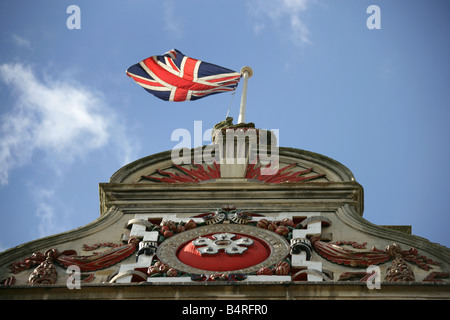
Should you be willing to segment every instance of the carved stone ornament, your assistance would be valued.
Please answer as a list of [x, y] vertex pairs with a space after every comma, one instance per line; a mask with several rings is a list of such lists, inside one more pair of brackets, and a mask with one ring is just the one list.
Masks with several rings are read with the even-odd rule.
[[55, 284], [57, 280], [57, 272], [55, 267], [53, 261], [56, 257], [58, 253], [55, 249], [49, 249], [44, 253], [45, 259], [31, 274], [29, 277], [28, 283], [32, 285], [39, 284]]
[[437, 262], [424, 256], [419, 256], [417, 249], [411, 248], [408, 250], [402, 250], [398, 244], [393, 244], [389, 245], [383, 250], [373, 248], [369, 251], [358, 251], [342, 248], [341, 245], [346, 244], [350, 244], [356, 248], [365, 248], [365, 244], [358, 244], [352, 241], [329, 242], [320, 240], [320, 236], [313, 236], [310, 240], [315, 251], [322, 257], [334, 263], [352, 267], [367, 267], [371, 265], [377, 265], [382, 264], [391, 260], [398, 256], [407, 261], [415, 264], [420, 268], [424, 270], [428, 270], [432, 267], [429, 265], [441, 265]]
[[248, 246], [250, 246], [255, 242], [247, 237], [243, 237], [236, 240], [233, 239], [237, 236], [235, 234], [225, 233], [218, 234], [213, 234], [212, 239], [207, 237], [201, 237], [194, 240], [193, 244], [201, 254], [217, 254], [221, 249], [228, 254], [241, 254], [248, 249]]
[[406, 281], [415, 281], [415, 277], [413, 272], [411, 268], [407, 265], [403, 258], [400, 254], [397, 254], [396, 258], [392, 261], [391, 265], [388, 267], [387, 272], [385, 279], [387, 281], [393, 282]]
[[[258, 271], [259, 269], [273, 265], [286, 257], [290, 251], [290, 245], [283, 237], [274, 232], [267, 230], [251, 226], [236, 224], [217, 224], [200, 227], [177, 234], [163, 241], [158, 248], [156, 255], [161, 262], [183, 272], [194, 274], [217, 274], [218, 270], [209, 270], [200, 268], [203, 262], [210, 265], [215, 258], [218, 264], [222, 263], [220, 272], [240, 273], [245, 274]], [[240, 237], [235, 239], [235, 248], [241, 246], [236, 243], [242, 244], [246, 242], [245, 238], [248, 238], [247, 243], [252, 242], [252, 246], [247, 247], [244, 254], [232, 255], [223, 252], [221, 257], [218, 249], [216, 255], [204, 255], [198, 254], [198, 257], [191, 259], [196, 262], [196, 266], [192, 266], [190, 262], [183, 262], [180, 254], [181, 250], [192, 244], [196, 252], [196, 246], [194, 245], [199, 243], [199, 239], [210, 239], [203, 244], [209, 244], [214, 243], [214, 236], [218, 234], [231, 234], [233, 237], [227, 236], [226, 239], [227, 243], [233, 239], [235, 235]], [[247, 264], [252, 264], [243, 268], [237, 269], [230, 267], [227, 270], [227, 261], [240, 261]], [[257, 261], [254, 265], [251, 261]], [[218, 248], [217, 244], [216, 246], [213, 250]], [[267, 256], [263, 256], [266, 251]]]
[[[44, 271], [46, 268], [50, 270], [51, 266], [55, 263], [66, 268], [73, 265], [78, 266], [81, 271], [96, 271], [111, 266], [133, 254], [138, 246], [140, 240], [136, 238], [131, 237], [126, 245], [116, 245], [111, 249], [101, 253], [86, 256], [82, 255], [77, 255], [76, 251], [72, 250], [68, 250], [61, 252], [53, 248], [48, 250], [43, 254], [39, 252], [34, 253], [29, 257], [22, 261], [16, 262], [9, 266], [10, 272], [16, 274], [37, 264], [42, 264], [33, 273], [30, 277], [31, 278], [30, 282], [42, 281], [37, 278], [42, 278], [44, 273], [47, 275], [49, 273]], [[98, 244], [91, 247], [87, 246], [83, 246], [85, 251], [89, 251], [100, 246], [111, 246], [111, 244]], [[41, 276], [37, 277], [40, 273]]]
[[239, 224], [246, 224], [252, 220], [252, 216], [245, 212], [241, 210], [237, 210], [234, 205], [225, 205], [220, 208], [213, 212], [212, 212], [202, 218], [206, 224], [217, 224], [227, 222]]

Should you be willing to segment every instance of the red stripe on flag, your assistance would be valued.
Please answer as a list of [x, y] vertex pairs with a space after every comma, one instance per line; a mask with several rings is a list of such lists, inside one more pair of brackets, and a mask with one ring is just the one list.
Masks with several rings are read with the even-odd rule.
[[193, 81], [194, 79], [194, 73], [196, 64], [198, 60], [186, 57], [185, 60], [183, 71], [183, 79], [190, 80], [188, 81]]
[[155, 81], [148, 80], [138, 77], [137, 77], [132, 74], [128, 72], [127, 71], [127, 75], [133, 79], [135, 81], [139, 83], [140, 83], [151, 86], [164, 87], [163, 85]]

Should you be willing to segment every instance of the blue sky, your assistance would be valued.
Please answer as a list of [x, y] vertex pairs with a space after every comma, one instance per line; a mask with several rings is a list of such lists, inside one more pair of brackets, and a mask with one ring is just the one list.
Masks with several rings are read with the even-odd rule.
[[[231, 115], [237, 120], [242, 84], [234, 96], [228, 93], [216, 95], [192, 102], [174, 103], [161, 101], [146, 92], [125, 75], [126, 68], [146, 58], [176, 48], [189, 56], [239, 71], [245, 65], [252, 67], [254, 74], [248, 84], [246, 120], [253, 122], [260, 128], [279, 130], [280, 145], [312, 151], [331, 157], [348, 167], [365, 190], [365, 218], [374, 224], [411, 225], [414, 234], [450, 247], [450, 237], [448, 233], [450, 206], [449, 200], [450, 72], [449, 1], [335, 1], [315, 0], [139, 1], [22, 1], [2, 0], [0, 7], [0, 251], [42, 237], [83, 226], [99, 217], [98, 183], [107, 182], [112, 174], [126, 163], [154, 153], [172, 149], [178, 143], [170, 140], [174, 129], [184, 128], [193, 132], [194, 121], [201, 119], [204, 131], [224, 119], [229, 107]], [[379, 5], [381, 12], [381, 29], [367, 29], [366, 21], [370, 16], [365, 10], [371, 5]], [[69, 5], [78, 5], [81, 11], [81, 29], [67, 29], [66, 22], [70, 15], [66, 11]]]

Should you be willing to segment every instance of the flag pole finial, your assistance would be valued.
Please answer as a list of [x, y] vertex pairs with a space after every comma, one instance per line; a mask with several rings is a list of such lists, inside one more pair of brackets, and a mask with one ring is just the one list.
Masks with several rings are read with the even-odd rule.
[[247, 83], [248, 79], [252, 77], [253, 73], [253, 71], [250, 67], [246, 66], [241, 69], [241, 74], [244, 79], [241, 101], [240, 110], [238, 120], [238, 124], [246, 122], [245, 121], [246, 102], [247, 90]]

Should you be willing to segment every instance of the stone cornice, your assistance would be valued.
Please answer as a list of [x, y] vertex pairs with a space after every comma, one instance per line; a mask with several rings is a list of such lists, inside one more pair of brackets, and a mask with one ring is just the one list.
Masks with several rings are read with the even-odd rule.
[[280, 184], [260, 183], [241, 181], [201, 183], [153, 184], [120, 184], [106, 183], [100, 184], [100, 191], [101, 213], [105, 212], [112, 206], [116, 206], [125, 212], [130, 208], [137, 210], [158, 210], [162, 208], [166, 210], [177, 209], [182, 207], [187, 209], [191, 208], [202, 207], [211, 203], [221, 203], [225, 200], [233, 199], [233, 203], [241, 208], [269, 207], [274, 208], [278, 211], [286, 209], [294, 205], [298, 208], [303, 207], [320, 211], [333, 211], [345, 204], [353, 205], [361, 216], [363, 211], [363, 187], [356, 182], [339, 182], [321, 183], [317, 182], [301, 183], [286, 183]]
[[31, 286], [5, 286], [0, 288], [0, 299], [35, 299], [39, 300], [47, 299], [92, 299], [209, 299], [246, 300], [250, 297], [261, 300], [270, 299], [314, 299], [366, 300], [407, 299], [450, 299], [448, 293], [450, 289], [450, 283], [437, 283], [409, 282], [405, 283], [381, 282], [380, 290], [369, 290], [365, 282], [354, 282], [350, 281], [342, 282], [325, 281], [321, 282], [299, 282], [279, 283], [264, 282], [260, 283], [232, 282], [219, 282], [195, 283], [144, 283], [122, 284], [87, 284], [82, 286], [80, 290], [70, 290], [65, 286], [43, 285]]

